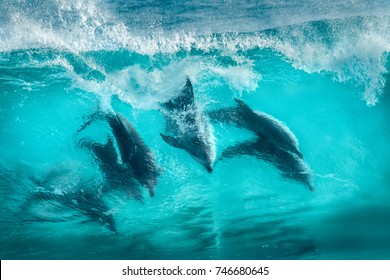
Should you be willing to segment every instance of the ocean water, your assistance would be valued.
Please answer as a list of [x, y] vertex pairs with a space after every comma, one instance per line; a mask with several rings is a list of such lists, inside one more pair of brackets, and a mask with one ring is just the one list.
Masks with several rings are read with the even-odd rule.
[[[390, 85], [388, 81], [390, 41], [390, 2], [382, 0], [357, 0], [203, 1], [47, 0], [2, 0], [0, 11], [0, 259], [390, 259]], [[158, 183], [153, 197], [141, 186], [136, 186], [144, 198], [138, 199], [107, 183], [95, 159], [77, 144], [85, 137], [102, 144], [114, 138], [107, 122], [98, 119], [80, 133], [76, 131], [96, 111], [113, 111], [121, 113], [135, 128], [153, 154], [159, 170]], [[221, 159], [221, 154], [232, 145], [253, 139], [254, 135], [248, 130], [212, 121], [205, 113], [235, 105], [234, 98], [242, 99], [251, 109], [267, 113], [283, 123], [294, 133], [311, 175], [315, 191], [311, 191], [301, 183], [284, 177], [275, 165], [249, 155]], [[215, 153], [213, 172], [209, 173], [185, 151], [168, 145], [159, 135], [165, 131], [166, 121], [161, 111], [162, 104], [181, 92], [187, 77], [192, 81], [196, 106], [210, 129], [207, 136]], [[106, 206], [97, 217], [90, 213], [97, 207], [92, 200], [76, 200], [82, 192], [95, 193]], [[115, 232], [106, 225], [104, 219], [109, 216], [114, 219]], [[46, 198], [33, 196], [43, 191], [50, 194]], [[102, 186], [108, 188], [101, 198]]]

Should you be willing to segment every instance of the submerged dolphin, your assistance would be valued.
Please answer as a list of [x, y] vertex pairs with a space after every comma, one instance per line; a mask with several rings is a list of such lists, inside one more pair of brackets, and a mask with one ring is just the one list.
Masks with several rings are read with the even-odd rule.
[[92, 153], [102, 173], [105, 180], [105, 183], [102, 189], [103, 192], [106, 192], [115, 189], [121, 190], [126, 192], [130, 196], [138, 200], [142, 201], [142, 193], [132, 174], [132, 172], [127, 165], [118, 163], [118, 155], [116, 150], [114, 146], [113, 140], [109, 138], [106, 144], [101, 144], [96, 142], [89, 138], [84, 138], [79, 142], [79, 146], [86, 149]]
[[221, 154], [220, 159], [229, 158], [245, 155], [251, 155], [270, 163], [279, 169], [284, 177], [294, 180], [303, 184], [313, 191], [312, 179], [311, 172], [309, 168], [302, 158], [295, 154], [280, 148], [273, 143], [269, 142], [265, 139], [258, 138], [251, 141], [247, 141], [228, 148]]
[[187, 76], [186, 82], [179, 96], [176, 97], [163, 104], [164, 109], [163, 113], [167, 121], [166, 130], [173, 135], [161, 134], [162, 139], [171, 146], [185, 150], [188, 153], [203, 166], [205, 167], [208, 172], [212, 172], [212, 165], [215, 158], [215, 147], [213, 142], [212, 144], [211, 129], [205, 115], [200, 112], [195, 103], [192, 83]]
[[212, 119], [222, 122], [224, 122], [253, 131], [258, 136], [266, 139], [271, 143], [272, 143], [279, 148], [295, 154], [302, 158], [304, 158], [299, 150], [297, 139], [287, 126], [278, 120], [271, 116], [262, 112], [252, 110], [249, 106], [242, 101], [235, 98], [237, 105], [236, 107], [225, 108], [211, 112], [209, 115]]
[[117, 232], [115, 221], [112, 214], [109, 210], [110, 210], [103, 200], [100, 194], [87, 191], [78, 190], [74, 192], [68, 193], [57, 193], [46, 191], [40, 191], [34, 192], [30, 198], [30, 202], [33, 201], [54, 201], [80, 212], [92, 220], [97, 222], [105, 226], [110, 230], [114, 232]]
[[53, 187], [59, 183], [63, 188], [62, 178], [68, 178], [68, 170], [64, 170], [64, 174], [60, 174], [59, 170], [56, 170], [56, 175], [50, 172], [41, 179], [34, 177], [30, 178], [37, 186], [40, 190], [32, 192], [23, 208], [28, 208], [37, 202], [42, 201], [46, 201], [58, 203], [61, 206], [65, 206], [80, 212], [91, 219], [105, 226], [110, 230], [114, 232], [117, 232], [114, 218], [99, 191], [93, 191], [88, 187], [88, 183], [84, 182], [83, 184], [77, 186], [77, 189], [71, 189], [68, 191], [58, 191]]
[[140, 183], [142, 185], [148, 189], [150, 195], [153, 196], [160, 172], [156, 164], [154, 155], [142, 139], [136, 130], [125, 117], [118, 113], [108, 113], [98, 112], [91, 116], [90, 119], [77, 131], [80, 131], [92, 122], [96, 118], [100, 119], [103, 118], [107, 121], [112, 131], [119, 149], [122, 162], [128, 167], [132, 174]]

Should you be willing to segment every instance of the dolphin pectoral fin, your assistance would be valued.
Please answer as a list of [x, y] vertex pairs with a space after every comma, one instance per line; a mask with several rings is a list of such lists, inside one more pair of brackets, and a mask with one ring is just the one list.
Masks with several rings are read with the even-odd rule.
[[174, 137], [162, 134], [160, 134], [163, 140], [168, 144], [176, 148], [180, 148], [181, 146], [181, 145], [178, 139]]
[[231, 146], [224, 150], [219, 158], [219, 160], [221, 160], [227, 158], [231, 158], [238, 157], [243, 155], [258, 156], [257, 150], [256, 150], [255, 146], [257, 142], [258, 141], [248, 141], [241, 143], [234, 146]]

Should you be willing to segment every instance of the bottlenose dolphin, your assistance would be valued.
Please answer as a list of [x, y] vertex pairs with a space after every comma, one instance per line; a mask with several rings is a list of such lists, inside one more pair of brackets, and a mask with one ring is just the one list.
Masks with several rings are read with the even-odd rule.
[[120, 190], [126, 192], [129, 196], [134, 198], [142, 202], [142, 193], [138, 185], [133, 176], [132, 172], [127, 165], [119, 163], [119, 160], [117, 152], [114, 146], [113, 140], [109, 136], [107, 143], [105, 144], [96, 143], [96, 142], [89, 138], [84, 138], [79, 141], [79, 146], [86, 149], [92, 153], [98, 166], [102, 173], [105, 180], [105, 184], [103, 184], [102, 192], [107, 192], [114, 189]]
[[131, 170], [132, 174], [140, 183], [140, 184], [148, 189], [150, 195], [153, 196], [160, 172], [155, 162], [155, 157], [136, 130], [125, 117], [118, 113], [104, 113], [100, 111], [90, 116], [89, 120], [78, 130], [78, 132], [82, 130], [94, 120], [104, 118], [108, 123], [114, 135], [120, 154], [122, 162]]
[[171, 99], [167, 102], [162, 104], [163, 108], [164, 108], [163, 113], [166, 119], [166, 129], [171, 135], [161, 134], [162, 139], [171, 146], [185, 150], [188, 153], [211, 173], [212, 171], [212, 165], [215, 158], [215, 145], [212, 141], [212, 133], [211, 128], [205, 115], [200, 112], [195, 103], [193, 88], [188, 76], [186, 82], [179, 96]]
[[255, 133], [259, 137], [263, 139], [267, 139], [267, 141], [282, 149], [295, 154], [302, 158], [304, 158], [299, 150], [297, 138], [295, 136], [288, 127], [278, 120], [271, 116], [262, 112], [252, 110], [249, 106], [242, 101], [235, 98], [237, 105], [236, 107], [231, 107], [213, 111], [208, 114], [212, 120], [224, 122], [243, 128], [247, 129]]
[[77, 179], [72, 176], [70, 169], [63, 169], [62, 173], [57, 167], [50, 170], [42, 178], [32, 177], [29, 179], [37, 186], [37, 190], [32, 192], [28, 198], [23, 208], [28, 209], [38, 201], [44, 202], [42, 201], [54, 202], [61, 207], [65, 206], [77, 211], [97, 222], [108, 227], [111, 231], [116, 232], [116, 226], [113, 216], [110, 212], [108, 207], [103, 199], [101, 192], [94, 186], [94, 182], [90, 180], [82, 180], [75, 184], [74, 180]]
[[284, 177], [297, 181], [303, 184], [313, 191], [311, 171], [306, 163], [297, 155], [281, 148], [266, 139], [258, 138], [238, 144], [230, 147], [223, 151], [219, 159], [221, 160], [225, 158], [231, 158], [244, 155], [251, 155], [270, 163], [279, 169]]
[[117, 232], [115, 221], [112, 214], [99, 193], [93, 193], [90, 191], [85, 191], [78, 189], [77, 191], [73, 191], [69, 193], [64, 192], [62, 193], [57, 193], [49, 191], [42, 191], [42, 190], [33, 192], [29, 199], [29, 203], [40, 201], [52, 201], [71, 208], [82, 213], [93, 221], [95, 221], [103, 225], [113, 232]]

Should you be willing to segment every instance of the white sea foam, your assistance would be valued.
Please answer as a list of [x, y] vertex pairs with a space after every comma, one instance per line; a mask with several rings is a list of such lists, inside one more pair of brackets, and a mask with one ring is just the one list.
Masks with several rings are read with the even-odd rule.
[[387, 54], [390, 50], [390, 18], [367, 18], [365, 19], [355, 18], [345, 21], [327, 22], [326, 30], [321, 34], [321, 28], [315, 27], [314, 23], [309, 23], [305, 25], [289, 27], [282, 30], [282, 36], [279, 38], [275, 38], [274, 48], [284, 54], [289, 61], [297, 68], [305, 71], [309, 73], [329, 73], [336, 80], [349, 83], [363, 92], [362, 97], [368, 105], [375, 105], [378, 101], [383, 91], [385, 83], [385, 79], [384, 75], [387, 71], [385, 65], [387, 61]]
[[[364, 1], [355, 1], [353, 8], [347, 13], [342, 13], [335, 8], [338, 4], [304, 2], [305, 9], [293, 2], [290, 7], [303, 19], [288, 21], [276, 13], [281, 8], [269, 2], [272, 14], [267, 26], [262, 20], [256, 30], [254, 26], [249, 30], [238, 24], [234, 28], [226, 22], [224, 28], [215, 28], [221, 33], [213, 33], [213, 28], [206, 28], [204, 17], [200, 17], [200, 26], [211, 32], [206, 33], [190, 27], [164, 29], [156, 27], [158, 23], [150, 20], [149, 24], [155, 28], [140, 29], [126, 22], [110, 9], [109, 4], [102, 0], [73, 1], [57, 0], [42, 2], [39, 7], [28, 5], [29, 1], [20, 0], [20, 6], [5, 4], [5, 19], [0, 30], [0, 52], [8, 52], [14, 50], [38, 48], [63, 49], [82, 58], [84, 52], [118, 50], [125, 49], [138, 54], [153, 57], [157, 55], [174, 56], [180, 53], [186, 54], [182, 61], [173, 61], [170, 65], [151, 70], [133, 66], [111, 75], [100, 85], [92, 85], [116, 93], [131, 103], [137, 102], [122, 85], [129, 82], [123, 80], [131, 78], [135, 83], [137, 88], [130, 91], [142, 91], [161, 100], [173, 93], [172, 88], [177, 86], [179, 80], [171, 77], [164, 71], [179, 73], [180, 78], [186, 74], [196, 81], [206, 71], [227, 81], [230, 88], [240, 94], [244, 91], [256, 91], [262, 75], [253, 70], [251, 59], [247, 57], [247, 52], [267, 48], [282, 54], [295, 68], [311, 73], [323, 73], [328, 74], [337, 81], [349, 83], [362, 93], [362, 97], [369, 106], [377, 103], [384, 89], [387, 57], [390, 47], [390, 18], [384, 15], [389, 7], [376, 1], [369, 12]], [[197, 58], [198, 52], [212, 58], [214, 53], [231, 58], [237, 65], [222, 65]], [[239, 19], [245, 23], [247, 19], [257, 20], [248, 10], [248, 14], [241, 12], [232, 21]], [[100, 72], [105, 76], [104, 69], [90, 59], [85, 61], [87, 66]], [[316, 18], [304, 10], [322, 10]], [[228, 9], [215, 3], [214, 10]], [[272, 32], [260, 30], [265, 28], [273, 28]], [[157, 18], [155, 14], [150, 14], [148, 19]], [[70, 65], [62, 64], [71, 72]], [[92, 88], [89, 84], [80, 88]], [[251, 9], [259, 8], [248, 4]], [[151, 107], [150, 103], [141, 106]], [[382, 16], [375, 17], [370, 15], [377, 14]], [[141, 14], [140, 19], [147, 15]], [[344, 0], [343, 5], [349, 5]], [[313, 20], [323, 20], [318, 23]], [[78, 80], [78, 85], [84, 83]], [[360, 17], [350, 17], [356, 15]]]

